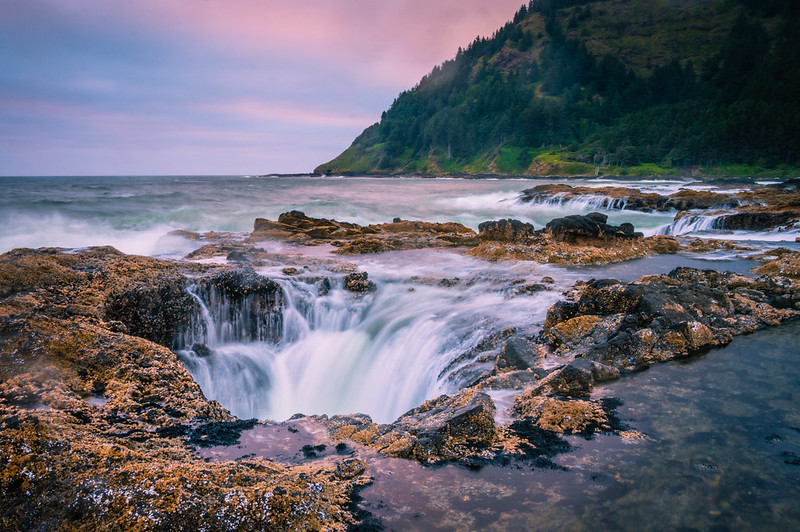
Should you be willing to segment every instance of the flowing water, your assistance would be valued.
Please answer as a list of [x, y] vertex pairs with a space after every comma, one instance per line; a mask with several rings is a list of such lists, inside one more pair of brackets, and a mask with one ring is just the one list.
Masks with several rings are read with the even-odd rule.
[[[160, 256], [182, 256], [198, 246], [179, 238], [166, 236], [170, 230], [245, 232], [251, 230], [256, 217], [276, 219], [280, 213], [297, 208], [310, 216], [330, 218], [362, 224], [387, 222], [397, 217], [438, 222], [457, 221], [475, 229], [483, 221], [502, 218], [517, 218], [541, 227], [555, 217], [604, 209], [613, 223], [630, 222], [647, 233], [654, 233], [660, 226], [671, 223], [674, 213], [643, 213], [606, 209], [586, 201], [532, 205], [519, 202], [521, 190], [556, 180], [480, 180], [456, 179], [203, 176], [171, 176], [167, 177], [0, 177], [0, 227], [0, 252], [19, 247], [112, 245], [124, 252]], [[674, 192], [687, 183], [675, 181], [644, 181], [622, 183], [664, 193]], [[571, 183], [593, 186], [614, 185], [608, 180], [570, 180]]]
[[[180, 356], [205, 393], [241, 417], [283, 420], [299, 412], [310, 414], [368, 413], [378, 422], [388, 422], [427, 399], [458, 390], [491, 367], [504, 338], [510, 334], [533, 335], [540, 329], [547, 310], [576, 279], [611, 277], [627, 280], [685, 265], [746, 272], [754, 264], [731, 252], [661, 256], [611, 266], [562, 268], [531, 263], [488, 264], [453, 250], [416, 250], [335, 259], [367, 272], [378, 289], [362, 295], [343, 290], [343, 268], [331, 267], [330, 247], [305, 248], [267, 241], [262, 246], [273, 253], [291, 252], [279, 263], [259, 271], [280, 284], [273, 300], [245, 299], [234, 304], [222, 293], [187, 286], [203, 313], [175, 342]], [[405, 461], [374, 462], [375, 485], [365, 491], [363, 505], [391, 529], [585, 529], [595, 527], [621, 529], [733, 529], [799, 526], [798, 426], [797, 324], [736, 340], [733, 345], [691, 363], [663, 365], [603, 388], [601, 393], [622, 399], [622, 419], [651, 437], [646, 441], [624, 446], [618, 438], [600, 436], [592, 441], [570, 440], [579, 447], [558, 459], [569, 471], [536, 471], [488, 468], [476, 473], [452, 466], [431, 471]], [[293, 208], [312, 216], [366, 224], [387, 222], [394, 218], [460, 222], [474, 229], [485, 220], [514, 217], [540, 228], [554, 217], [600, 211], [613, 223], [631, 222], [644, 233], [719, 236], [712, 216], [686, 216], [673, 223], [674, 213], [647, 213], [624, 210], [622, 203], [600, 198], [530, 204], [518, 201], [521, 190], [557, 180], [470, 180], [464, 179], [182, 176], [174, 177], [78, 177], [0, 178], [0, 253], [16, 247], [113, 245], [124, 252], [178, 259], [202, 244], [169, 233], [174, 230], [247, 233], [257, 217], [273, 219]], [[762, 249], [782, 245], [797, 248], [793, 233], [724, 233]], [[627, 181], [616, 184], [667, 194], [687, 185], [684, 181]], [[610, 180], [569, 180], [570, 185], [613, 186]], [[526, 290], [547, 276], [555, 279], [542, 290]], [[281, 273], [286, 266], [297, 267], [299, 276]], [[326, 259], [314, 264], [297, 254]]]
[[[245, 323], [232, 324], [227, 302], [211, 293], [205, 301], [192, 290], [202, 305], [204, 324], [185, 335], [181, 343], [187, 347], [200, 341], [213, 352], [202, 357], [185, 348], [180, 353], [203, 390], [240, 417], [283, 420], [297, 413], [349, 414], [358, 412], [369, 413], [377, 422], [391, 422], [401, 414], [442, 393], [452, 393], [473, 381], [498, 353], [498, 345], [479, 348], [481, 341], [510, 327], [522, 334], [534, 334], [542, 324], [547, 309], [561, 296], [554, 289], [532, 294], [520, 293], [518, 287], [537, 282], [550, 269], [529, 264], [509, 270], [448, 252], [445, 270], [432, 252], [418, 251], [407, 253], [389, 253], [362, 262], [379, 288], [373, 293], [355, 295], [343, 289], [342, 275], [326, 271], [326, 289], [320, 294], [320, 272], [314, 272], [313, 281], [291, 278], [277, 279], [281, 286], [282, 316], [280, 333], [272, 334], [268, 327], [252, 342], [241, 332], [251, 328]], [[280, 338], [276, 341], [265, 341], [267, 337]], [[460, 278], [447, 277], [455, 271]]]

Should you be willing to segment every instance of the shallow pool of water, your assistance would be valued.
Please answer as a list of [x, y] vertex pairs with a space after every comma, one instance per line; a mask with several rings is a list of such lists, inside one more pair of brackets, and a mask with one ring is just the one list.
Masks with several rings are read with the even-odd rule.
[[553, 459], [567, 471], [525, 467], [488, 467], [475, 471], [455, 466], [428, 469], [404, 460], [381, 460], [367, 469], [376, 481], [362, 492], [362, 508], [373, 514], [374, 523], [395, 530], [800, 530], [800, 345], [800, 320], [777, 327], [736, 339], [728, 346], [691, 359], [659, 365], [599, 388], [595, 395], [621, 399], [618, 414], [623, 422], [646, 435], [647, 439], [631, 443], [616, 436], [601, 435], [590, 441], [577, 437], [567, 437], [574, 449]]

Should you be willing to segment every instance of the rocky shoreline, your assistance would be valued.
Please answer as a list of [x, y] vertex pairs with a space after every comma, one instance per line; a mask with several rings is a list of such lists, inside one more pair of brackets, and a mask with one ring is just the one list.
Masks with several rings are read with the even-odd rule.
[[800, 196], [797, 192], [800, 187], [800, 179], [791, 179], [780, 183], [722, 191], [684, 189], [666, 196], [654, 192], [644, 193], [634, 188], [606, 186], [601, 187], [574, 186], [563, 184], [548, 184], [536, 186], [521, 193], [520, 201], [533, 204], [560, 204], [576, 201], [590, 202], [594, 207], [645, 212], [676, 212], [674, 222], [687, 218], [704, 216], [713, 217], [712, 224], [714, 229], [755, 231], [786, 230], [794, 228], [800, 218]]
[[[475, 367], [471, 382], [456, 394], [430, 399], [388, 424], [377, 424], [368, 415], [299, 415], [282, 423], [236, 419], [218, 403], [205, 397], [173, 349], [191, 349], [200, 355], [204, 345], [182, 345], [185, 331], [199, 328], [200, 307], [187, 286], [227, 300], [239, 311], [244, 339], [279, 342], [283, 303], [279, 284], [256, 273], [254, 268], [287, 265], [287, 256], [264, 251], [263, 241], [278, 240], [305, 246], [330, 246], [338, 256], [428, 248], [452, 248], [486, 260], [530, 260], [543, 263], [604, 264], [661, 253], [743, 249], [731, 242], [659, 236], [646, 238], [630, 224], [613, 225], [600, 213], [555, 219], [542, 230], [516, 220], [489, 221], [474, 231], [460, 224], [401, 220], [366, 226], [312, 217], [293, 210], [272, 221], [258, 218], [250, 235], [181, 233], [203, 245], [183, 260], [168, 261], [122, 254], [112, 248], [15, 250], [0, 256], [0, 453], [4, 466], [0, 479], [0, 523], [3, 529], [40, 528], [77, 529], [345, 529], [358, 525], [357, 492], [370, 481], [370, 461], [376, 455], [415, 460], [425, 464], [459, 463], [473, 468], [489, 464], [527, 463], [535, 467], [554, 467], [548, 458], [567, 449], [563, 434], [589, 435], [597, 430], [633, 440], [643, 437], [614, 418], [614, 403], [591, 398], [594, 386], [657, 363], [727, 344], [732, 338], [800, 316], [800, 252], [782, 248], [762, 254], [754, 276], [684, 268], [626, 283], [604, 278], [575, 283], [549, 311], [539, 335], [523, 336], [512, 330], [484, 341], [500, 353]], [[654, 208], [716, 209], [722, 202], [753, 218], [763, 211], [797, 221], [796, 199], [787, 188], [748, 193], [680, 195], [663, 200], [641, 195]], [[305, 426], [315, 435], [296, 450], [304, 459], [295, 461], [255, 457], [210, 461], [202, 449], [227, 447], [254, 430], [285, 430], [292, 435]], [[344, 260], [293, 256], [282, 273], [298, 276], [305, 261], [342, 275], [345, 288], [358, 296], [377, 290], [367, 273]], [[513, 389], [512, 418], [501, 421], [491, 392]], [[330, 279], [319, 278], [318, 290], [330, 290]], [[553, 279], [523, 289], [546, 290]], [[583, 194], [577, 187], [557, 193]], [[625, 195], [627, 205], [640, 201]], [[216, 263], [199, 259], [224, 258]]]

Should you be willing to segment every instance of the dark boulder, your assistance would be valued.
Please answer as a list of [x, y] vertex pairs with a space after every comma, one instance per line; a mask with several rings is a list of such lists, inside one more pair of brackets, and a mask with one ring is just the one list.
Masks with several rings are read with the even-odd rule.
[[798, 315], [800, 303], [790, 296], [797, 291], [790, 280], [765, 276], [753, 279], [726, 272], [678, 268], [667, 275], [649, 276], [632, 283], [622, 283], [612, 280], [592, 281], [583, 285], [580, 294], [571, 301], [562, 301], [553, 306], [548, 313], [540, 339], [560, 354], [582, 357], [625, 370], [641, 369], [654, 362], [688, 354], [705, 348], [728, 343], [734, 335], [750, 332]]
[[727, 215], [721, 217], [715, 221], [715, 228], [719, 229], [728, 230], [762, 231], [775, 229], [786, 225], [791, 222], [798, 220], [797, 214], [793, 212], [741, 212], [733, 214]]
[[479, 232], [478, 239], [485, 240], [507, 242], [514, 242], [519, 240], [528, 238], [535, 235], [536, 231], [533, 225], [513, 219], [502, 219], [494, 221], [486, 221], [478, 225]]
[[202, 357], [207, 357], [213, 354], [212, 350], [205, 344], [197, 342], [191, 346], [191, 351], [193, 351], [197, 356]]
[[451, 397], [444, 395], [429, 401], [403, 415], [393, 425], [406, 431], [414, 436], [414, 444], [404, 452], [405, 457], [417, 459], [421, 461], [436, 461], [457, 459], [461, 457], [465, 448], [475, 449], [489, 446], [495, 439], [494, 404], [487, 394], [473, 390], [468, 390]]
[[496, 367], [499, 369], [517, 369], [522, 370], [535, 367], [539, 357], [532, 345], [528, 340], [520, 337], [512, 337], [506, 341], [497, 358]]
[[615, 226], [607, 223], [607, 218], [605, 214], [595, 212], [584, 215], [572, 215], [551, 220], [546, 226], [545, 230], [552, 235], [555, 240], [570, 243], [574, 243], [580, 240], [602, 240], [639, 238], [643, 235], [634, 231], [632, 224], [623, 224], [624, 226]]
[[247, 266], [233, 270], [229, 270], [202, 280], [201, 284], [204, 289], [216, 288], [222, 291], [227, 299], [234, 301], [240, 301], [249, 296], [256, 295], [273, 300], [281, 290], [279, 285], [270, 279], [256, 273], [252, 267]]
[[109, 321], [121, 322], [130, 334], [170, 347], [180, 329], [186, 325], [198, 310], [196, 302], [186, 291], [186, 280], [181, 276], [159, 278], [150, 284], [138, 284], [111, 291], [107, 296], [104, 307], [104, 320]]

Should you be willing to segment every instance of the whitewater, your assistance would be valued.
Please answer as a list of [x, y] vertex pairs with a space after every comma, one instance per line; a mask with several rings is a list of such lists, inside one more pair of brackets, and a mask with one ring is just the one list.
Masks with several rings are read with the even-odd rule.
[[[180, 257], [193, 250], [193, 243], [167, 234], [172, 230], [247, 232], [252, 230], [255, 217], [275, 219], [282, 213], [296, 208], [310, 216], [364, 224], [389, 222], [395, 217], [436, 222], [456, 221], [474, 229], [483, 221], [501, 218], [516, 218], [541, 227], [554, 217], [586, 212], [592, 205], [526, 205], [518, 200], [520, 192], [535, 185], [563, 181], [518, 179], [490, 180], [463, 179], [207, 176], [114, 176], [104, 177], [0, 177], [0, 225], [0, 253], [18, 247], [83, 247], [95, 245], [111, 245], [124, 252], [163, 257]], [[659, 227], [672, 221], [673, 213], [648, 214], [607, 209], [611, 223], [631, 222], [641, 230], [652, 233]], [[676, 181], [643, 181], [623, 183], [667, 194], [676, 191], [687, 183]], [[588, 186], [607, 186], [615, 184], [606, 180], [584, 180], [579, 183]]]
[[[417, 250], [342, 258], [330, 254], [331, 246], [307, 247], [267, 240], [258, 245], [282, 258], [256, 271], [280, 284], [279, 297], [270, 309], [253, 312], [251, 299], [235, 309], [222, 293], [207, 293], [192, 285], [186, 289], [203, 311], [196, 324], [181, 333], [174, 348], [207, 396], [217, 400], [238, 417], [283, 420], [297, 413], [334, 415], [362, 412], [386, 424], [426, 400], [462, 389], [492, 367], [505, 339], [511, 336], [531, 337], [540, 330], [548, 309], [577, 280], [589, 271], [531, 263], [492, 264], [465, 256], [457, 250]], [[596, 211], [606, 213], [613, 224], [629, 222], [646, 234], [714, 235], [712, 217], [685, 217], [673, 223], [675, 213], [623, 211], [624, 203], [601, 197], [528, 204], [519, 200], [521, 191], [536, 185], [561, 182], [595, 187], [619, 185], [668, 195], [684, 187], [708, 188], [681, 181], [582, 179], [451, 179], [342, 177], [152, 176], [144, 177], [64, 177], [0, 178], [0, 252], [19, 247], [79, 248], [108, 244], [124, 252], [178, 260], [203, 244], [174, 231], [249, 233], [256, 218], [277, 219], [281, 213], [296, 209], [310, 216], [364, 224], [389, 222], [396, 217], [437, 222], [456, 221], [474, 229], [483, 221], [514, 217], [540, 228], [553, 218]], [[346, 271], [367, 271], [377, 290], [355, 295], [342, 287]], [[616, 271], [630, 277], [674, 267], [675, 259], [639, 263], [630, 272]], [[732, 237], [741, 239], [782, 240], [786, 235], [741, 233]], [[711, 254], [703, 259], [708, 267], [718, 267], [735, 257]], [[299, 274], [285, 274], [289, 266]]]

